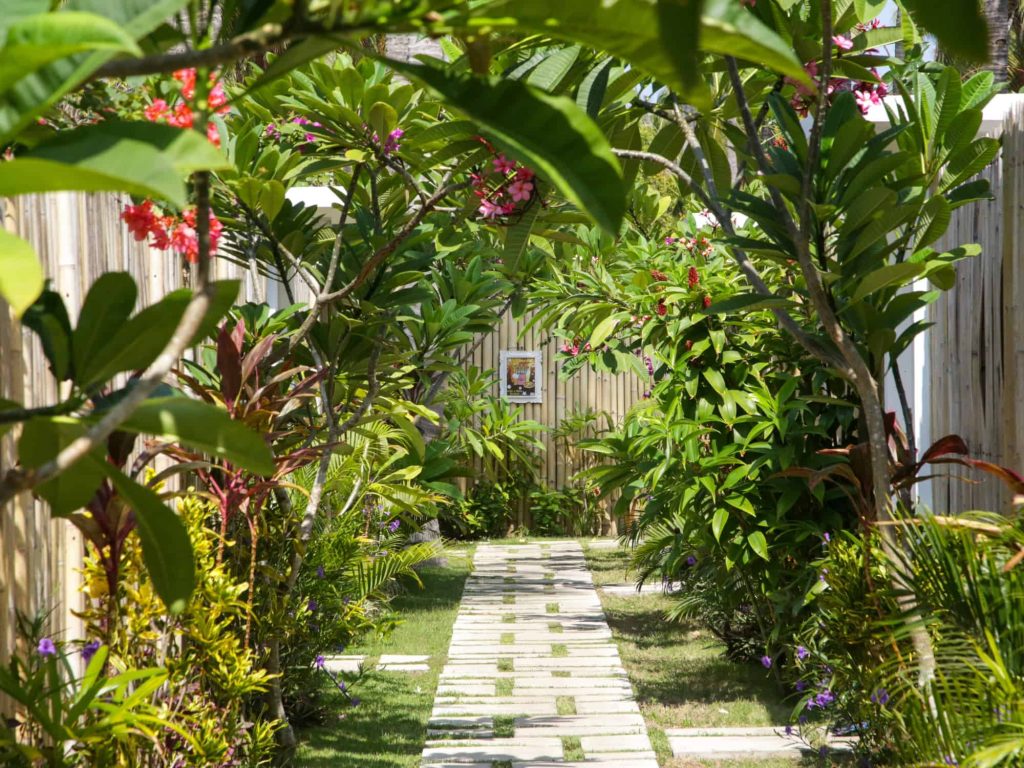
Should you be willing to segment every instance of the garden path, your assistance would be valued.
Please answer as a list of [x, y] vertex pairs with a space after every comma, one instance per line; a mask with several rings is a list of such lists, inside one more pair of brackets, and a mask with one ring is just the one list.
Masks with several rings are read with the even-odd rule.
[[473, 574], [468, 579], [454, 628], [448, 659], [440, 678], [422, 760], [423, 767], [492, 768], [496, 765], [533, 768], [605, 765], [620, 768], [657, 768], [658, 764], [578, 542], [571, 541], [517, 545], [480, 545], [476, 551]]

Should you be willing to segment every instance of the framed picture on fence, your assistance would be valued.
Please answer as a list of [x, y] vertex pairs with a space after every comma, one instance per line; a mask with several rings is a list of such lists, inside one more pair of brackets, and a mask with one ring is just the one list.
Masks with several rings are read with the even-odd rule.
[[512, 402], [525, 403], [541, 403], [543, 374], [542, 353], [538, 351], [507, 351], [500, 351], [500, 394]]

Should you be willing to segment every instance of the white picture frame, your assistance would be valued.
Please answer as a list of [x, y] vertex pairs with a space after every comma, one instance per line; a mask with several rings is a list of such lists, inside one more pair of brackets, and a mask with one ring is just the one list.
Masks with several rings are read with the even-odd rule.
[[504, 350], [500, 352], [500, 369], [499, 373], [500, 395], [515, 403], [543, 403], [543, 354], [539, 351], [526, 351]]

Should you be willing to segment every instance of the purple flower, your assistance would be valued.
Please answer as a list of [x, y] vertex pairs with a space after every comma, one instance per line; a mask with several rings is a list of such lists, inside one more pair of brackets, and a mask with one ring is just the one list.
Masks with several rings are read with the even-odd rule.
[[835, 699], [834, 695], [830, 690], [826, 689], [819, 693], [813, 698], [807, 702], [807, 709], [813, 709], [817, 708], [822, 709], [827, 708]]
[[797, 647], [796, 652], [797, 657], [800, 661], [806, 659], [809, 655], [809, 651], [803, 646], [801, 645]]
[[798, 680], [795, 684], [795, 689], [797, 692], [801, 692], [805, 690], [807, 686], [806, 681], [802, 680]]
[[773, 662], [771, 656], [765, 655], [760, 658], [761, 663], [764, 668], [769, 669], [772, 667]]
[[388, 529], [391, 533], [395, 533], [399, 529], [400, 525], [400, 520], [396, 518], [389, 523]]
[[688, 566], [692, 567], [697, 564], [697, 558], [692, 554], [687, 557], [686, 562]]
[[793, 730], [792, 725], [788, 725], [784, 728], [786, 736], [792, 736], [793, 732]]
[[362, 700], [357, 697], [352, 697], [350, 701], [352, 707], [358, 707]]
[[647, 390], [643, 393], [643, 399], [650, 399], [651, 395], [651, 391]]
[[316, 669], [323, 670], [325, 667], [325, 657], [321, 654], [316, 657], [315, 661], [315, 665]]
[[317, 579], [325, 579], [325, 570], [322, 564], [317, 567]]
[[310, 598], [307, 604], [307, 609], [311, 612], [315, 613], [318, 609], [318, 603], [314, 598]]
[[88, 665], [101, 646], [101, 643], [97, 640], [93, 640], [86, 644], [82, 649], [81, 653], [83, 660]]
[[823, 541], [824, 545], [826, 545], [831, 542], [831, 537], [829, 532], [825, 532], [823, 535]]
[[870, 697], [871, 702], [880, 706], [886, 706], [890, 698], [888, 692], [884, 687], [880, 687]]
[[829, 747], [825, 745], [820, 746], [818, 751], [820, 757], [824, 758], [828, 755]]
[[37, 648], [39, 655], [46, 657], [56, 655], [57, 650], [55, 645], [51, 638], [44, 637], [39, 642]]
[[944, 760], [945, 764], [952, 766], [957, 766], [960, 764], [953, 754], [948, 754], [944, 756]]
[[801, 714], [798, 719], [799, 726], [800, 725], [805, 725], [808, 721], [808, 716], [804, 714]]

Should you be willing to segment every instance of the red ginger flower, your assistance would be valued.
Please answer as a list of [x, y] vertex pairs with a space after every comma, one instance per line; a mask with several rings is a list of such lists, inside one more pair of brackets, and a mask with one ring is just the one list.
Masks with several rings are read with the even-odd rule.
[[703, 298], [703, 304], [704, 308], [706, 308], [710, 307], [712, 303], [712, 299], [709, 295], [705, 295]]
[[688, 285], [691, 290], [699, 284], [699, 274], [697, 270], [694, 266], [690, 266], [688, 272]]
[[668, 281], [668, 276], [664, 273], [659, 270], [654, 269], [650, 271], [651, 278], [657, 281]]
[[656, 306], [656, 312], [658, 316], [663, 317], [667, 314], [667, 307], [663, 301], [659, 300]]

